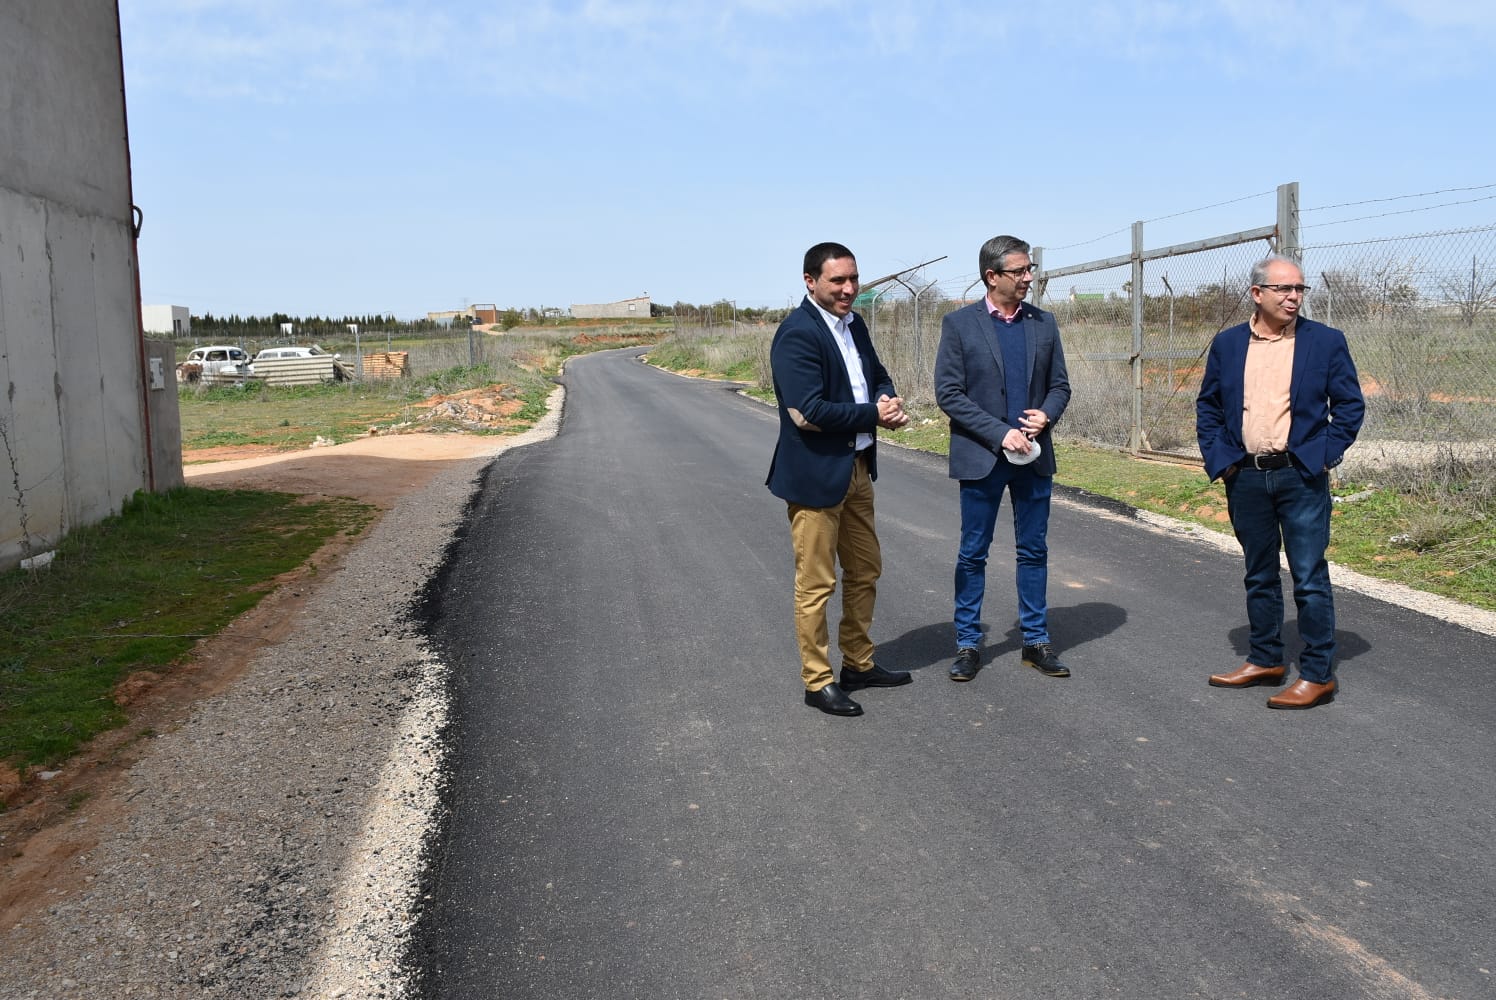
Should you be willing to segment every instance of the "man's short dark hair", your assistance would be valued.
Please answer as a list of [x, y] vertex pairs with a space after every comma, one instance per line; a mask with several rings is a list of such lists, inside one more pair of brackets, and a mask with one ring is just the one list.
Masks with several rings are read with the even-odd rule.
[[841, 244], [833, 242], [824, 242], [815, 245], [806, 252], [804, 259], [804, 274], [817, 278], [820, 277], [824, 264], [829, 260], [848, 258], [856, 258], [851, 250]]
[[979, 252], [979, 274], [985, 286], [987, 271], [999, 271], [1003, 268], [1005, 259], [1010, 254], [1021, 253], [1028, 256], [1031, 252], [1030, 244], [1014, 236], [1008, 235], [999, 235], [990, 239], [983, 244]]

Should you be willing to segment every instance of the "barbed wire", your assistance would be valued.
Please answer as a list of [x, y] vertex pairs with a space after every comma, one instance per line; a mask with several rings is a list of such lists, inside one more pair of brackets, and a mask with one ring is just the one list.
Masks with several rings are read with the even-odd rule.
[[1405, 214], [1413, 214], [1429, 211], [1440, 208], [1477, 203], [1496, 199], [1496, 194], [1475, 198], [1443, 203], [1436, 205], [1426, 206], [1332, 221], [1301, 226], [1301, 229], [1309, 229], [1388, 217]]
[[1361, 200], [1324, 206], [1318, 206], [1300, 209], [1301, 214], [1311, 212], [1369, 204], [1382, 203], [1425, 197], [1430, 197], [1450, 193], [1459, 193], [1496, 188], [1496, 184], [1486, 184], [1474, 186], [1450, 188], [1427, 192]]
[[[1274, 193], [1274, 189], [1238, 197], [1219, 202], [1149, 219], [1142, 220], [1144, 225], [1168, 220], [1265, 196]], [[1057, 247], [1044, 247], [1046, 252], [1057, 252], [1089, 245], [1130, 231], [1131, 225], [1086, 241]]]
[[1332, 243], [1306, 244], [1300, 248], [1305, 251], [1403, 241], [1408, 240], [1425, 239], [1457, 235], [1462, 235], [1496, 231], [1496, 224], [1485, 224], [1485, 225], [1387, 237], [1382, 237]]

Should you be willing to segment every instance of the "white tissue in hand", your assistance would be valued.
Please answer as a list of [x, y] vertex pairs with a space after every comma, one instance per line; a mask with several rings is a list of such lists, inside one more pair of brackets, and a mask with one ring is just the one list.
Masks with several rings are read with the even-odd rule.
[[1028, 453], [1021, 453], [1005, 448], [1004, 455], [1010, 464], [1020, 466], [1029, 464], [1038, 458], [1043, 450], [1040, 444], [1036, 439], [1029, 442], [1030, 447]]

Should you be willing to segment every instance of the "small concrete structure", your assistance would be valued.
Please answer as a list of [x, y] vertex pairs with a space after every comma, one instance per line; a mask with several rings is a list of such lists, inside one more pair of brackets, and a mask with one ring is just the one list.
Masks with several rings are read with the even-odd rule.
[[575, 318], [608, 318], [631, 319], [637, 318], [648, 319], [651, 315], [651, 301], [648, 295], [602, 304], [573, 304], [570, 308], [571, 315]]
[[142, 323], [145, 333], [178, 338], [190, 336], [191, 332], [190, 310], [187, 306], [167, 305], [142, 305]]
[[451, 326], [460, 319], [470, 324], [493, 324], [498, 322], [498, 307], [492, 303], [477, 303], [458, 310], [431, 311], [426, 314], [427, 320], [444, 326]]

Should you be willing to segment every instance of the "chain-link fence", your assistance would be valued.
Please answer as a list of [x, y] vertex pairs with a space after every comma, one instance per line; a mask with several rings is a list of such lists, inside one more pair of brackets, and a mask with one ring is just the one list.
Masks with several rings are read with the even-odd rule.
[[1417, 454], [1439, 445], [1459, 455], [1491, 457], [1496, 439], [1496, 224], [1377, 240], [1306, 245], [1303, 249], [1305, 280], [1314, 287], [1308, 300], [1313, 317], [1346, 331], [1367, 401], [1367, 421], [1357, 449], [1362, 457]]
[[1198, 458], [1194, 429], [1195, 402], [1209, 345], [1216, 332], [1246, 319], [1251, 309], [1248, 275], [1252, 264], [1266, 255], [1297, 246], [1297, 185], [1279, 187], [1277, 220], [1258, 228], [1157, 248], [1146, 247], [1144, 223], [1133, 224], [1130, 254], [1058, 267], [1038, 247], [1033, 254], [1040, 267], [1035, 303], [1054, 312], [1061, 330], [1073, 392], [1064, 425], [1068, 435], [1138, 453]]
[[1217, 331], [1245, 320], [1251, 312], [1250, 265], [1273, 252], [1300, 257], [1310, 291], [1305, 314], [1345, 330], [1369, 406], [1353, 465], [1439, 451], [1484, 459], [1496, 453], [1496, 272], [1496, 225], [1340, 243], [1306, 243], [1300, 236], [1297, 184], [1278, 190], [1278, 218], [1269, 226], [1155, 250], [1144, 249], [1141, 223], [1135, 224], [1133, 254], [1059, 268], [1044, 257], [1037, 301], [1058, 316], [1074, 390], [1064, 427], [1069, 435], [1138, 452], [1198, 459], [1194, 430], [1194, 404], [1209, 343]]

